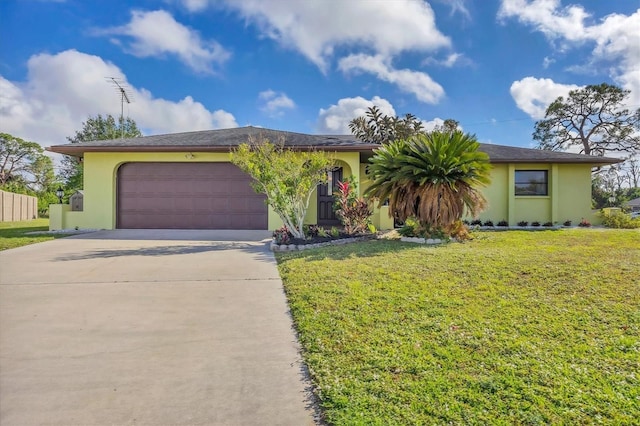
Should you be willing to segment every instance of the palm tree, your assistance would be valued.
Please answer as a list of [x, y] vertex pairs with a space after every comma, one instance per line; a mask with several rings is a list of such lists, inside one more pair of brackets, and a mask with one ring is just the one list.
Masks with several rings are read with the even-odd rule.
[[488, 154], [478, 151], [479, 144], [474, 136], [457, 131], [452, 132], [435, 132], [417, 135], [410, 139], [393, 141], [376, 150], [367, 169], [374, 183], [364, 192], [367, 197], [377, 198], [380, 203], [389, 200], [390, 213], [395, 214], [398, 219], [403, 221], [413, 216], [424, 226], [439, 229], [446, 229], [462, 217], [466, 209], [474, 217], [486, 207], [486, 200], [478, 188], [489, 184], [490, 164]]

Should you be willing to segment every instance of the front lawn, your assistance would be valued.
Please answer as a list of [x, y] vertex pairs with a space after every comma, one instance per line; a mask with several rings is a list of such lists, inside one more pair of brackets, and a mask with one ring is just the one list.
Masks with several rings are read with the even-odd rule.
[[576, 229], [555, 231], [475, 233], [475, 241], [431, 247], [393, 241], [374, 241], [308, 251], [277, 254], [279, 266], [307, 363], [328, 423], [337, 424], [632, 424], [640, 418], [640, 232], [633, 230]]
[[27, 245], [46, 241], [67, 236], [63, 234], [53, 234], [27, 235], [27, 233], [39, 231], [49, 231], [49, 219], [44, 218], [27, 221], [13, 222], [0, 222], [0, 251]]

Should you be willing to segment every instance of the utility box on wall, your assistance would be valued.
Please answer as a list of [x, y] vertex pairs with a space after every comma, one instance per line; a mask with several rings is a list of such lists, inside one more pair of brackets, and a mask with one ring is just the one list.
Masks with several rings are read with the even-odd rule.
[[80, 190], [74, 193], [74, 194], [70, 196], [69, 201], [70, 206], [71, 204], [71, 210], [74, 211], [83, 211], [83, 192], [84, 191]]

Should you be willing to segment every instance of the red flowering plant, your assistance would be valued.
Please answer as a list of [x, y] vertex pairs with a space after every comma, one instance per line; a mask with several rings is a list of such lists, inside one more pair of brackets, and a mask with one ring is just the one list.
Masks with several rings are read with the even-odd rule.
[[368, 202], [361, 198], [358, 198], [356, 193], [357, 186], [355, 182], [352, 178], [347, 178], [346, 180], [337, 182], [337, 192], [335, 195], [335, 211], [344, 226], [346, 233], [351, 235], [356, 234], [366, 233], [370, 224], [370, 217], [372, 212]]

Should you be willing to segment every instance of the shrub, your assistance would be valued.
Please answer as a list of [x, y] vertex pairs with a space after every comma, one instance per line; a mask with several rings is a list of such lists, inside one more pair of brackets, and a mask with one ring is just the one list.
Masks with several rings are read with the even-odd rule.
[[541, 225], [539, 221], [535, 221], [531, 223], [531, 226], [534, 227], [539, 227]]
[[640, 228], [640, 218], [636, 218], [634, 219], [629, 215], [620, 212], [617, 212], [606, 215], [607, 214], [601, 214], [602, 222], [604, 226], [609, 228], [628, 229], [633, 229]]
[[482, 225], [482, 221], [478, 219], [474, 219], [476, 220], [471, 221], [470, 225], [473, 226], [478, 226]]
[[546, 222], [542, 225], [545, 227], [553, 227], [553, 223], [549, 221], [547, 222]]
[[335, 196], [336, 204], [336, 214], [340, 219], [344, 227], [347, 234], [356, 234], [366, 232], [370, 223], [370, 217], [372, 212], [368, 203], [364, 199], [356, 197], [356, 182], [352, 179], [348, 179], [342, 182], [338, 182], [338, 191]]
[[528, 222], [526, 221], [519, 221], [518, 224], [518, 226], [524, 227], [528, 226]]
[[572, 221], [570, 220], [565, 221], [563, 224], [565, 227], [568, 227], [572, 225]]
[[493, 227], [494, 225], [494, 223], [490, 220], [488, 220], [483, 223], [484, 226]]
[[498, 222], [497, 226], [502, 227], [508, 227], [509, 225], [507, 221], [505, 220], [500, 220], [502, 221]]
[[340, 236], [340, 232], [339, 229], [334, 226], [335, 227], [331, 227], [330, 232], [329, 231], [330, 236], [334, 238], [338, 238]]
[[407, 218], [402, 226], [397, 231], [401, 236], [406, 237], [421, 237], [423, 231], [421, 226], [416, 219], [412, 218]]
[[399, 234], [404, 237], [418, 237], [423, 238], [446, 239], [452, 233], [449, 233], [456, 230], [465, 225], [460, 221], [456, 221], [446, 229], [440, 228], [434, 228], [427, 225], [422, 225], [414, 218], [408, 218], [402, 227], [397, 230]]
[[583, 227], [591, 227], [591, 223], [587, 220], [583, 218], [582, 217], [580, 224], [579, 222], [578, 226]]
[[305, 233], [308, 237], [313, 238], [318, 237], [320, 231], [320, 227], [319, 229], [318, 225], [308, 225], [307, 227], [306, 225]]
[[467, 227], [463, 221], [458, 220], [451, 225], [448, 229], [447, 232], [451, 237], [456, 239], [459, 241], [469, 240], [473, 238], [472, 237]]
[[316, 189], [318, 185], [327, 181], [327, 171], [331, 169], [333, 161], [329, 153], [321, 151], [295, 151], [285, 146], [283, 137], [277, 144], [273, 144], [263, 137], [256, 139], [250, 137], [247, 143], [243, 143], [230, 152], [230, 161], [254, 179], [251, 185], [256, 192], [266, 194], [267, 203], [280, 218], [291, 234], [297, 238], [304, 238], [303, 222], [309, 205], [309, 198]]
[[318, 230], [318, 236], [322, 238], [325, 238], [329, 236], [327, 230], [321, 227], [319, 227]]
[[276, 243], [279, 244], [289, 244], [293, 236], [285, 225], [273, 232], [273, 237]]

